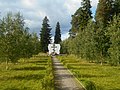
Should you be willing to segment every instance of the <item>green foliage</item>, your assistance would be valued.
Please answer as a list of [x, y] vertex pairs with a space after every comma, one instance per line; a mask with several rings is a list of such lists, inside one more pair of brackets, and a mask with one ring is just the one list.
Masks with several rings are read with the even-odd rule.
[[[43, 90], [42, 87], [42, 81], [44, 77], [48, 75], [46, 72], [48, 68], [52, 67], [53, 66], [48, 67], [51, 62], [50, 56], [49, 58], [47, 55], [41, 54], [37, 54], [39, 55], [35, 55], [29, 59], [21, 58], [22, 59], [18, 60], [18, 63], [17, 64], [9, 63], [11, 66], [9, 70], [5, 70], [5, 64], [4, 62], [0, 64], [0, 90]], [[52, 86], [48, 88], [50, 89], [45, 89], [48, 90], [54, 90], [51, 88], [54, 88], [51, 84], [51, 82], [54, 80], [48, 79], [53, 77], [52, 74], [48, 76], [50, 77], [48, 78], [47, 76], [46, 81], [50, 84], [49, 86], [51, 85]], [[44, 84], [47, 86], [44, 87], [48, 87], [47, 85], [48, 84]]]
[[19, 48], [18, 45], [20, 43], [19, 41], [22, 34], [21, 34], [23, 29], [24, 29], [22, 25], [24, 22], [19, 23], [17, 22], [21, 22], [19, 21], [23, 19], [19, 17], [21, 15], [17, 14], [16, 14], [15, 18], [12, 14], [13, 13], [8, 13], [6, 17], [4, 18], [3, 19], [1, 25], [1, 30], [3, 31], [2, 33], [2, 37], [1, 35], [2, 39], [2, 43], [1, 41], [2, 45], [1, 46], [2, 50], [3, 51], [1, 51], [3, 55], [8, 59], [6, 60], [10, 60], [14, 62], [16, 59], [17, 61], [19, 57], [19, 53], [18, 50], [20, 50], [16, 48]]
[[45, 75], [43, 79], [42, 80], [42, 90], [54, 90], [54, 82], [53, 78], [54, 80], [53, 75], [49, 74], [51, 75]]
[[102, 66], [98, 64], [92, 63], [88, 63], [86, 60], [82, 59], [78, 59], [76, 56], [72, 55], [63, 55], [65, 56], [60, 56], [58, 57], [60, 61], [61, 59], [63, 63], [64, 62], [65, 67], [66, 65], [70, 68], [69, 69], [76, 77], [86, 88], [88, 90], [119, 90], [120, 88], [119, 79], [120, 81], [120, 77], [119, 73], [120, 75], [119, 69], [120, 71], [120, 66], [112, 66], [112, 67], [109, 65], [104, 65]]
[[96, 90], [95, 84], [91, 81], [85, 81], [84, 84], [85, 82], [85, 86], [87, 90]]
[[34, 34], [31, 34], [30, 40], [29, 40], [31, 44], [32, 48], [31, 46], [31, 49], [28, 49], [31, 50], [32, 53], [36, 55], [37, 54], [40, 52], [40, 42], [38, 37], [36, 33], [32, 33]]
[[96, 12], [95, 19], [98, 24], [102, 22], [104, 26], [106, 26], [108, 22], [109, 20], [110, 22], [113, 12], [112, 14], [113, 8], [112, 9], [113, 5], [113, 0], [99, 0], [99, 1]]
[[72, 33], [77, 32], [83, 30], [86, 26], [88, 22], [92, 17], [92, 15], [91, 17], [92, 13], [90, 9], [91, 9], [91, 7], [90, 0], [83, 0], [81, 4], [82, 4], [82, 7], [81, 7], [76, 11], [74, 15], [72, 15], [72, 22], [71, 20], [72, 27], [71, 32], [74, 32]]
[[108, 28], [108, 35], [110, 36], [110, 40], [112, 44], [111, 44], [109, 49], [110, 57], [110, 61], [111, 65], [119, 65], [120, 61], [120, 17], [118, 16], [114, 16], [113, 21]]
[[51, 34], [51, 29], [49, 24], [48, 23], [49, 21], [47, 17], [46, 16], [43, 20], [42, 29], [41, 27], [40, 36], [40, 43], [41, 51], [43, 52], [47, 52], [48, 50], [48, 44], [50, 44], [51, 40], [51, 36], [50, 32]]
[[69, 40], [65, 40], [60, 43], [61, 45], [61, 47], [60, 52], [64, 54], [68, 54], [68, 44]]
[[120, 0], [114, 0], [114, 8], [113, 11], [114, 9], [113, 13], [116, 15], [119, 15], [120, 13]]
[[48, 60], [48, 66], [46, 67], [47, 69], [46, 68], [46, 73], [44, 77], [41, 81], [42, 85], [42, 90], [54, 90], [54, 80], [53, 69], [51, 60], [52, 59]]
[[96, 50], [94, 36], [95, 38], [95, 23], [91, 21], [90, 21], [86, 27], [86, 28], [82, 33], [78, 34], [78, 38], [76, 42], [79, 40], [82, 40], [78, 42], [81, 43], [77, 45], [81, 48], [77, 48], [79, 49], [79, 53], [78, 54], [82, 57], [87, 59], [90, 60], [94, 59], [95, 57]]
[[74, 54], [78, 56], [79, 57], [85, 58], [91, 60], [89, 59], [94, 59], [95, 58], [95, 54], [96, 50], [94, 36], [95, 38], [95, 23], [91, 21], [90, 21], [86, 27], [86, 29], [83, 29], [85, 30], [79, 33], [78, 34], [75, 38], [69, 38], [68, 40], [64, 41], [63, 41], [61, 45], [62, 45], [62, 49], [65, 53], [66, 50], [66, 53], [70, 54]]
[[61, 34], [60, 25], [58, 21], [57, 23], [55, 32], [54, 43], [59, 44], [61, 41]]
[[3, 17], [3, 18], [0, 23], [0, 50], [1, 48], [0, 53], [0, 61], [4, 61], [5, 63], [5, 60], [7, 65], [9, 61], [10, 62], [14, 62], [14, 63], [18, 61], [21, 58], [28, 58], [32, 56], [34, 54], [38, 54], [39, 50], [39, 44], [38, 46], [39, 41], [36, 35], [29, 34], [28, 32], [29, 28], [25, 26], [24, 18], [23, 17], [19, 12], [15, 14], [12, 14], [11, 12], [6, 15], [8, 16]]
[[110, 42], [109, 35], [108, 37], [105, 33], [109, 30], [106, 29], [102, 23], [101, 23], [99, 27], [97, 29], [95, 35], [95, 41], [96, 51], [96, 55], [99, 63], [100, 61], [102, 65], [103, 61], [104, 62], [105, 57], [109, 56], [108, 55], [108, 50], [110, 46]]
[[[73, 16], [72, 21], [72, 28], [70, 32], [70, 34], [73, 33], [73, 34], [76, 33], [76, 36], [68, 38], [68, 39], [61, 42], [62, 50], [60, 50], [64, 53], [69, 54], [73, 54], [80, 58], [83, 58], [91, 62], [101, 63], [101, 65], [106, 63], [109, 64], [109, 62], [113, 65], [119, 65], [120, 61], [120, 57], [119, 56], [120, 52], [119, 47], [119, 25], [119, 6], [118, 8], [115, 6], [119, 5], [119, 1], [115, 0], [116, 1], [110, 0], [99, 0], [99, 2], [96, 13], [96, 18], [95, 16], [96, 21], [90, 20], [91, 18], [84, 17], [85, 16], [82, 10], [83, 10], [82, 7], [79, 8]], [[82, 2], [82, 6], [86, 7], [87, 6], [89, 2], [90, 1], [85, 0], [83, 4]], [[116, 17], [113, 17], [114, 14], [113, 9], [115, 9], [115, 7], [117, 8], [118, 12], [114, 11], [116, 12]], [[84, 21], [81, 25], [82, 20], [83, 22], [82, 18], [85, 20], [87, 20], [87, 23], [84, 23]], [[75, 31], [79, 29], [81, 31], [77, 32]], [[83, 17], [79, 17], [82, 16], [84, 16]], [[84, 9], [87, 10], [86, 8]], [[90, 16], [90, 13], [89, 14]], [[84, 27], [86, 28], [83, 28]]]

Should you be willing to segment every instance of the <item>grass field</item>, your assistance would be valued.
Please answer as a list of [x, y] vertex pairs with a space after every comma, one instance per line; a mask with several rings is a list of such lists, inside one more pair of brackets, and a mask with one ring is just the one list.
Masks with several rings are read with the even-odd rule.
[[[88, 81], [93, 83], [94, 84], [96, 89], [94, 90], [120, 90], [120, 66], [114, 66], [104, 65], [102, 66], [98, 64], [92, 63], [88, 63], [88, 62], [84, 60], [78, 59], [74, 56], [70, 55], [72, 56], [60, 56], [59, 58], [64, 65], [68, 67], [71, 71], [78, 79], [78, 80], [82, 82], [84, 86], [86, 86], [86, 82], [88, 82]], [[94, 89], [90, 89], [88, 90], [92, 90]]]
[[[0, 90], [43, 90], [42, 87], [43, 79], [45, 76], [47, 71], [45, 71], [49, 68], [48, 66], [48, 62], [52, 62], [51, 61], [50, 57], [49, 57], [42, 55], [37, 55], [29, 59], [24, 59], [18, 60], [20, 61], [16, 64], [9, 63], [9, 70], [5, 70], [5, 63], [1, 63], [0, 66]], [[49, 82], [49, 79], [48, 80]], [[52, 89], [52, 86], [51, 87]]]

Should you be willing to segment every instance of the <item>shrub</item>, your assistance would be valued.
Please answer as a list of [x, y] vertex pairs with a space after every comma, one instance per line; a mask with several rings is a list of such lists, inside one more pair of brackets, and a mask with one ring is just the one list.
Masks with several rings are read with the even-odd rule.
[[42, 90], [54, 90], [54, 78], [53, 71], [52, 64], [51, 60], [48, 60], [48, 66], [46, 68], [46, 73], [44, 77], [41, 81], [42, 86]]
[[85, 82], [85, 86], [87, 90], [97, 90], [95, 84], [91, 81], [86, 80]]

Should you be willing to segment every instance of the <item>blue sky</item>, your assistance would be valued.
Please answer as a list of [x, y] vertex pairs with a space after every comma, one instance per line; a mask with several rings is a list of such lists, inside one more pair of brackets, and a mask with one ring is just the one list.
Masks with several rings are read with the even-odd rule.
[[[81, 0], [0, 0], [0, 8], [1, 16], [7, 15], [6, 14], [7, 12], [12, 11], [13, 13], [20, 12], [21, 12], [24, 17], [26, 25], [27, 26], [30, 28], [30, 32], [34, 32], [39, 34], [39, 33], [41, 26], [43, 18], [46, 16], [48, 17], [50, 21], [49, 24], [51, 25], [52, 29], [52, 34], [54, 35], [56, 23], [59, 21], [61, 26], [62, 38], [63, 39], [67, 38], [68, 36], [68, 32], [71, 27], [70, 23], [71, 21], [71, 15], [73, 15], [76, 10], [81, 6]], [[93, 14], [94, 16], [95, 11], [97, 6], [98, 0], [91, 0]]]

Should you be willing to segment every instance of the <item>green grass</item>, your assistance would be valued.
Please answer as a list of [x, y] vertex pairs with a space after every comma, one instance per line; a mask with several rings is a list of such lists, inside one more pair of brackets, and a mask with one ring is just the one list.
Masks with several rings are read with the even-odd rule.
[[36, 55], [38, 56], [35, 56], [29, 59], [24, 59], [18, 60], [20, 61], [16, 64], [9, 63], [9, 70], [6, 70], [5, 67], [6, 66], [5, 63], [1, 63], [0, 66], [0, 90], [43, 90], [41, 89], [42, 87], [42, 80], [46, 74], [47, 71], [46, 71], [48, 67], [48, 61], [52, 61], [49, 59], [51, 58], [46, 56], [40, 55]]
[[71, 71], [83, 84], [84, 86], [86, 83], [86, 81], [90, 81], [94, 83], [97, 89], [98, 90], [120, 90], [120, 66], [114, 66], [104, 65], [102, 66], [98, 64], [92, 63], [88, 63], [87, 61], [75, 58], [74, 56], [61, 56], [63, 57], [59, 57], [59, 58]]

